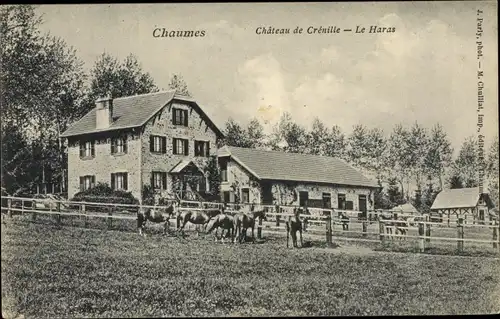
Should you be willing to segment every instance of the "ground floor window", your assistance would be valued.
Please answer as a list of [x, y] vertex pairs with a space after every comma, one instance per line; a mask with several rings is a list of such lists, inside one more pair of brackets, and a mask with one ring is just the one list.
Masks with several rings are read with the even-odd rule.
[[95, 176], [91, 175], [87, 175], [85, 176], [81, 176], [80, 179], [80, 191], [84, 191], [89, 189], [95, 186]]
[[250, 202], [249, 195], [249, 190], [248, 188], [245, 188], [241, 189], [242, 196], [241, 199], [242, 203], [248, 203]]
[[128, 174], [126, 173], [112, 173], [111, 176], [111, 183], [112, 189], [117, 190], [127, 190], [128, 188]]
[[154, 189], [159, 190], [165, 190], [166, 188], [166, 177], [167, 173], [166, 172], [162, 172], [154, 171], [152, 173], [151, 184]]
[[308, 201], [309, 197], [308, 197], [309, 195], [307, 191], [300, 191], [299, 194], [299, 206], [304, 207], [302, 206], [307, 206]]

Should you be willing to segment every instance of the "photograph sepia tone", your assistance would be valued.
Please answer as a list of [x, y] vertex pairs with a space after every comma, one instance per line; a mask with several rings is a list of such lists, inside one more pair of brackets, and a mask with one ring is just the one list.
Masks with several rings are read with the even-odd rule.
[[33, 5], [0, 5], [1, 207], [1, 264], [2, 318], [61, 318], [355, 316], [500, 314], [500, 268], [497, 1], [387, 2], [196, 3]]

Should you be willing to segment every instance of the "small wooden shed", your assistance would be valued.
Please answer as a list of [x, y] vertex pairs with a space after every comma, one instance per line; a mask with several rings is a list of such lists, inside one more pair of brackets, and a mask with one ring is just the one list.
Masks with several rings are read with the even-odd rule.
[[494, 205], [490, 198], [488, 193], [480, 193], [478, 187], [473, 188], [447, 189], [441, 191], [437, 196], [431, 208], [431, 212], [435, 212], [450, 217], [450, 215], [454, 214], [458, 217], [462, 217], [466, 219], [471, 218], [474, 220], [478, 220], [480, 223], [489, 221], [490, 217], [489, 210], [493, 208]]

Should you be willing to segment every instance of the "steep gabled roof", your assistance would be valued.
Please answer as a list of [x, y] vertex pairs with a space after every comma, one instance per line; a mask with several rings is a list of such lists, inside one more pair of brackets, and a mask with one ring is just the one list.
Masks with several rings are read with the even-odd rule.
[[394, 211], [400, 211], [406, 213], [418, 213], [418, 211], [411, 203], [407, 203], [405, 204], [399, 205], [391, 209]]
[[367, 178], [362, 174], [343, 160], [332, 157], [291, 153], [225, 146], [218, 150], [218, 157], [229, 156], [257, 178], [263, 180], [274, 180], [321, 183], [343, 185], [373, 187], [378, 187], [377, 183]]
[[137, 127], [144, 125], [148, 120], [170, 102], [176, 100], [186, 102], [194, 106], [212, 127], [219, 136], [222, 136], [222, 132], [193, 99], [185, 96], [175, 94], [175, 90], [138, 95], [118, 98], [113, 99], [113, 122], [108, 128], [102, 129], [96, 129], [96, 109], [94, 108], [91, 110], [79, 120], [71, 125], [60, 137], [66, 137], [85, 134], [101, 132]]
[[[431, 208], [432, 209], [466, 208], [476, 207], [480, 198], [479, 187], [475, 187], [473, 188], [468, 188], [450, 189], [442, 190], [436, 197]], [[487, 193], [484, 193], [486, 202], [489, 204], [490, 201]]]

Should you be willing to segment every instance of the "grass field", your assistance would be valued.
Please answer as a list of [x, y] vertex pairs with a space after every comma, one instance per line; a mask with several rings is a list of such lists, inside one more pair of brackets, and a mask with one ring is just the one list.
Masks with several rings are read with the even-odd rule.
[[2, 313], [4, 318], [23, 316], [27, 318], [78, 317], [219, 316], [245, 316], [376, 315], [461, 314], [500, 313], [500, 261], [494, 258], [413, 254], [375, 251], [367, 247], [343, 244], [335, 248], [324, 248], [322, 242], [312, 242], [312, 248], [286, 249], [283, 236], [266, 237], [263, 243], [238, 245], [214, 243], [212, 237], [189, 238], [184, 239], [155, 235], [143, 239], [134, 233], [65, 227], [60, 229], [49, 225], [8, 221], [2, 228]]

